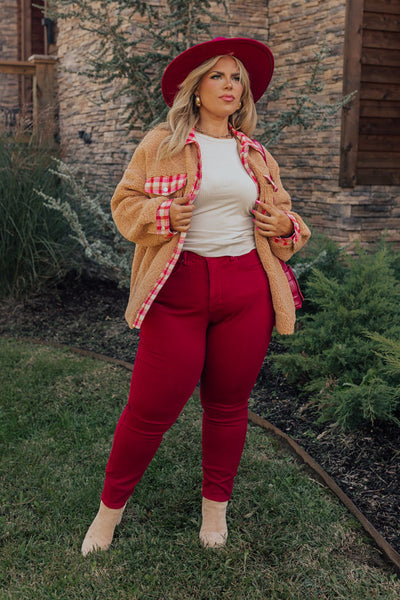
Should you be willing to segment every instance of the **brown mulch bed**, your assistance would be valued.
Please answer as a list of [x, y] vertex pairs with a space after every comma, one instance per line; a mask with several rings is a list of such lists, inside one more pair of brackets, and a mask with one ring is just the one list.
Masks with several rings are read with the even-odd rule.
[[[278, 427], [300, 444], [338, 484], [394, 549], [400, 552], [400, 429], [396, 425], [377, 423], [372, 426], [368, 424], [347, 435], [331, 424], [316, 425], [313, 409], [294, 387], [288, 385], [283, 376], [272, 372], [267, 356], [250, 399], [252, 410]], [[90, 350], [118, 359], [133, 362], [139, 337], [136, 330], [130, 330], [123, 319], [127, 298], [127, 291], [120, 289], [113, 283], [87, 279], [83, 280], [71, 278], [52, 291], [23, 302], [7, 300], [0, 303], [0, 335], [24, 338], [32, 337]], [[271, 347], [276, 351], [282, 350], [274, 340]]]

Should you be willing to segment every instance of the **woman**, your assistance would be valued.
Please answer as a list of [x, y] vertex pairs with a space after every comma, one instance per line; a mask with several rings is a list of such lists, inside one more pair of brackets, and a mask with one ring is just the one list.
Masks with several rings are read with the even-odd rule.
[[162, 93], [170, 109], [166, 123], [147, 134], [138, 147], [111, 201], [113, 218], [121, 233], [136, 245], [132, 270], [131, 291], [126, 316], [129, 326], [142, 329], [134, 367], [128, 403], [118, 423], [108, 464], [99, 512], [88, 531], [82, 546], [83, 555], [97, 549], [108, 549], [126, 503], [158, 448], [165, 432], [174, 423], [199, 381], [203, 414], [203, 471], [201, 544], [206, 547], [222, 547], [227, 540], [226, 510], [245, 441], [247, 426], [247, 401], [266, 353], [274, 324], [281, 334], [293, 333], [295, 318], [293, 298], [278, 258], [286, 260], [306, 242], [310, 233], [300, 217], [291, 211], [290, 198], [280, 182], [278, 164], [259, 143], [249, 137], [256, 126], [255, 102], [262, 96], [272, 76], [273, 56], [265, 44], [246, 38], [219, 38], [188, 49], [171, 62], [163, 75]]

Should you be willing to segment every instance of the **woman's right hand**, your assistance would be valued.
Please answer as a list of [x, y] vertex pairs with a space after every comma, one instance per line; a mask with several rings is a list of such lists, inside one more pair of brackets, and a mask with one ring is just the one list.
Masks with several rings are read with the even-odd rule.
[[175, 198], [172, 203], [169, 210], [170, 230], [176, 232], [185, 232], [189, 230], [192, 216], [194, 208], [194, 204], [187, 204], [187, 198], [182, 197], [180, 198]]

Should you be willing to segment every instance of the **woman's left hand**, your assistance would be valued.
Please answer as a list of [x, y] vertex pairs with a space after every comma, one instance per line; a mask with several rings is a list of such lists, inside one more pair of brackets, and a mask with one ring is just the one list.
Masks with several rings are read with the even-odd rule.
[[[265, 237], [288, 237], [294, 233], [294, 227], [291, 220], [284, 211], [274, 206], [268, 205], [262, 202], [257, 202], [258, 210], [253, 210], [254, 220], [255, 225], [258, 229], [259, 234]], [[266, 214], [262, 214], [260, 211], [266, 211]]]

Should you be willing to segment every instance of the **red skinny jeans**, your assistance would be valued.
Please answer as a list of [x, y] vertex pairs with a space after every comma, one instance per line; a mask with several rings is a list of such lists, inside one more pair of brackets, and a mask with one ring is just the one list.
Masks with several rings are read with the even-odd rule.
[[200, 393], [203, 412], [202, 436], [203, 496], [213, 501], [225, 501], [229, 499], [241, 457], [247, 430], [248, 399], [267, 351], [274, 322], [274, 314], [268, 280], [255, 250], [245, 255], [233, 257], [206, 258], [191, 252], [183, 252], [169, 278], [153, 303], [143, 322], [132, 377], [128, 403], [117, 425], [110, 457], [107, 465], [102, 500], [109, 508], [121, 508], [134, 490], [161, 443], [164, 433], [173, 425], [200, 380]]

